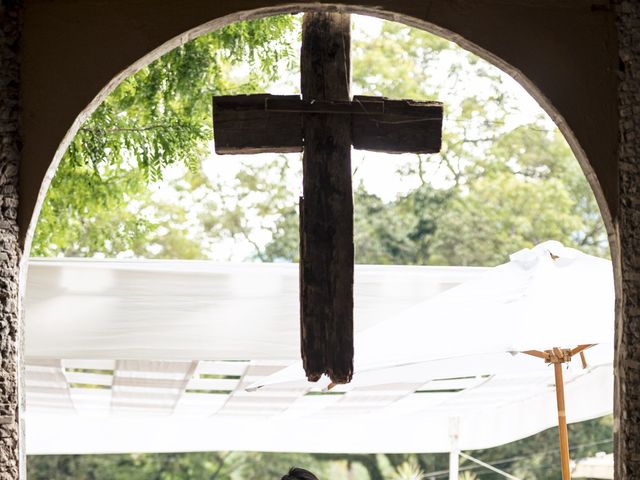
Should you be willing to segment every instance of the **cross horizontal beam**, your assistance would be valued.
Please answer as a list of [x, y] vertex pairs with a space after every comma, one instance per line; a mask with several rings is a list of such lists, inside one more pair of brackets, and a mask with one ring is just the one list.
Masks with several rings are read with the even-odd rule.
[[351, 148], [393, 153], [436, 153], [441, 149], [442, 103], [390, 99], [379, 97], [357, 96], [352, 99], [350, 93], [350, 15], [342, 13], [306, 13], [303, 18], [300, 62], [302, 95], [276, 96], [266, 94], [213, 97], [213, 108], [215, 148], [218, 154], [248, 154], [266, 152], [303, 152], [303, 194], [300, 200], [300, 281], [301, 355], [305, 372], [309, 381], [316, 381], [324, 374], [335, 384], [349, 383], [353, 373], [353, 281], [354, 259]]
[[356, 96], [350, 101], [303, 100], [297, 95], [279, 96], [264, 94], [256, 95], [220, 96], [214, 98], [215, 147], [218, 154], [244, 154], [268, 152], [287, 153], [301, 151], [304, 146], [303, 116], [307, 114], [351, 115], [351, 136], [353, 148], [391, 153], [435, 153], [440, 151], [443, 110], [441, 102], [419, 102], [408, 100], [392, 100], [382, 97]]

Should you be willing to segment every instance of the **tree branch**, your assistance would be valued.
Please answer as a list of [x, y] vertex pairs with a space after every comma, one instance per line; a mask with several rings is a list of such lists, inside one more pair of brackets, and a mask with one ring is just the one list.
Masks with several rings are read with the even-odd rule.
[[231, 452], [226, 452], [220, 459], [216, 470], [212, 475], [209, 480], [215, 480], [218, 476], [222, 469], [225, 464], [226, 460], [230, 453]]
[[183, 126], [179, 124], [153, 124], [148, 126], [140, 127], [125, 127], [111, 128], [107, 129], [99, 128], [81, 127], [80, 131], [93, 133], [97, 134], [130, 133], [139, 132], [143, 132], [153, 130], [174, 128]]

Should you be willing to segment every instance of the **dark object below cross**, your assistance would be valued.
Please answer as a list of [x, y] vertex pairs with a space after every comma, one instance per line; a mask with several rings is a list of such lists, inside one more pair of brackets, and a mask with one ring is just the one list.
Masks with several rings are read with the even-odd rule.
[[303, 196], [300, 200], [300, 275], [301, 353], [308, 380], [316, 381], [326, 373], [334, 384], [349, 383], [353, 372], [353, 282], [354, 262], [352, 176], [350, 155], [351, 147], [390, 153], [435, 153], [441, 149], [442, 104], [438, 102], [419, 102], [362, 96], [350, 97], [350, 15], [338, 13], [310, 13], [304, 15], [302, 37], [301, 64], [301, 83], [302, 99], [296, 96], [247, 95], [214, 98], [214, 127], [216, 152], [220, 154], [242, 154], [266, 152], [303, 152]]
[[295, 467], [292, 467], [286, 476], [285, 474], [280, 480], [319, 480], [315, 475], [307, 470]]

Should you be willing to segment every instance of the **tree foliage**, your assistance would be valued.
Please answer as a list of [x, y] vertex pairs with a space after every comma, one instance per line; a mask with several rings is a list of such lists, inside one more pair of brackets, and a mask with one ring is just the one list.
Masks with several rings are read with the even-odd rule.
[[[202, 453], [28, 456], [28, 477], [34, 480], [184, 480], [229, 480], [278, 479], [292, 466], [301, 466], [314, 472], [320, 479], [349, 478], [353, 480], [448, 479], [448, 454], [329, 454], [234, 452], [202, 452]], [[556, 479], [561, 477], [557, 427], [500, 447], [468, 453], [524, 480], [537, 480]], [[569, 425], [571, 455], [575, 458], [585, 458], [601, 451], [612, 452], [612, 416]], [[503, 480], [502, 476], [471, 462], [461, 460], [461, 479], [488, 480]]]
[[[534, 118], [525, 123], [514, 121], [520, 102], [505, 91], [503, 77], [497, 70], [444, 40], [422, 31], [384, 22], [381, 32], [366, 34], [354, 43], [353, 82], [359, 93], [399, 98], [445, 99], [445, 120], [442, 151], [436, 155], [417, 155], [403, 165], [396, 175], [415, 179], [417, 187], [387, 203], [361, 185], [354, 190], [356, 262], [379, 264], [493, 265], [504, 262], [510, 253], [552, 238], [595, 255], [608, 256], [606, 232], [593, 194], [565, 140], [547, 118]], [[297, 261], [297, 212], [293, 203], [280, 219], [262, 257], [271, 260]], [[448, 58], [448, 71], [439, 78], [429, 76], [439, 55]], [[460, 90], [459, 85], [472, 76], [481, 87], [471, 92]]]
[[255, 452], [205, 452], [199, 453], [129, 454], [105, 455], [76, 455], [32, 456], [28, 458], [28, 475], [31, 480], [201, 480], [280, 479], [292, 465], [305, 465], [327, 479], [328, 465], [309, 454], [270, 454]]
[[[125, 80], [113, 91], [82, 126], [72, 141], [59, 167], [46, 197], [36, 230], [32, 251], [35, 256], [91, 256], [97, 254], [113, 256], [125, 251], [151, 256], [145, 245], [163, 243], [158, 227], [177, 224], [166, 220], [181, 215], [168, 205], [157, 215], [144, 215], [154, 202], [151, 194], [154, 184], [161, 180], [165, 167], [177, 163], [184, 164], [197, 173], [212, 138], [211, 99], [214, 94], [245, 93], [263, 89], [265, 83], [274, 79], [279, 69], [294, 61], [290, 38], [295, 21], [290, 16], [278, 16], [250, 22], [239, 22], [193, 40], [173, 50]], [[173, 234], [166, 238], [167, 248], [163, 255], [182, 254], [172, 246], [185, 245], [188, 258], [204, 256], [198, 244], [187, 237]], [[250, 66], [248, 73], [239, 75], [236, 69]]]
[[[110, 95], [78, 133], [65, 156], [46, 199], [33, 246], [33, 255], [106, 256], [128, 255], [167, 258], [207, 258], [237, 242], [252, 246], [248, 258], [266, 261], [296, 261], [298, 254], [297, 198], [301, 164], [295, 156], [273, 156], [263, 162], [245, 161], [230, 182], [213, 179], [201, 171], [212, 139], [210, 105], [212, 94], [265, 91], [280, 73], [295, 71], [295, 18], [275, 17], [255, 22], [242, 22], [187, 43], [127, 79]], [[589, 186], [562, 135], [544, 118], [515, 123], [520, 103], [504, 87], [504, 77], [494, 68], [451, 43], [422, 31], [385, 21], [379, 31], [358, 33], [353, 48], [353, 81], [356, 92], [400, 98], [445, 100], [446, 110], [442, 152], [436, 155], [420, 155], [406, 161], [395, 175], [413, 181], [417, 187], [387, 202], [361, 184], [355, 187], [355, 226], [357, 263], [487, 265], [502, 263], [512, 252], [547, 239], [557, 239], [588, 252], [606, 256], [608, 252], [603, 223]], [[159, 182], [166, 167], [178, 163], [191, 167], [185, 178]], [[156, 191], [167, 186], [174, 191], [175, 201], [160, 197]], [[462, 88], [472, 77], [477, 87], [472, 92]]]

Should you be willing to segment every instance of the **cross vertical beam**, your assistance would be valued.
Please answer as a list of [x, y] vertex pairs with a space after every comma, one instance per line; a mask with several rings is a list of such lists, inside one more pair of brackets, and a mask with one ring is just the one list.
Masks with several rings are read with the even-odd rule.
[[[323, 113], [314, 113], [303, 117], [304, 152], [303, 157], [303, 197], [300, 203], [300, 278], [301, 344], [303, 364], [309, 380], [316, 381], [325, 373], [336, 383], [348, 383], [351, 379], [353, 368], [353, 278], [354, 272], [353, 205], [350, 152], [351, 148], [351, 120], [349, 116]], [[339, 13], [310, 13], [304, 15], [302, 31], [301, 72], [301, 89], [303, 101], [350, 101], [350, 15]]]
[[263, 152], [303, 152], [303, 196], [300, 200], [300, 284], [301, 350], [304, 367], [309, 381], [316, 381], [325, 373], [335, 385], [350, 382], [353, 369], [353, 274], [354, 270], [353, 213], [350, 154], [351, 147], [390, 153], [434, 153], [440, 151], [443, 108], [440, 102], [421, 102], [365, 96], [350, 97], [350, 15], [336, 13], [310, 13], [303, 17], [301, 62], [301, 96], [278, 96], [266, 94], [213, 97], [215, 147], [217, 154], [247, 154]]

